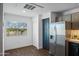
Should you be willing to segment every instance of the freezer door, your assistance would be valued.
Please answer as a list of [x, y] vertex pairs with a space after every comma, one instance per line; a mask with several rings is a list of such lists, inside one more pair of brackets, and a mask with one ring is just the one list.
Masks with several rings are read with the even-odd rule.
[[49, 46], [49, 54], [51, 55], [55, 55], [55, 54], [56, 48], [55, 50], [56, 44], [56, 39], [55, 41], [56, 37], [56, 35], [55, 28], [56, 30], [55, 25], [54, 23], [52, 24], [50, 24], [50, 33]]
[[60, 23], [56, 23], [56, 34], [57, 32], [56, 39], [56, 56], [65, 56], [65, 23], [59, 22]]

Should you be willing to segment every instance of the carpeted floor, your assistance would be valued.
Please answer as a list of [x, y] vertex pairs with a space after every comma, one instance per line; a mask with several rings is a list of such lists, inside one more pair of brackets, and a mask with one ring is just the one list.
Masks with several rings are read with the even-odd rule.
[[29, 46], [27, 47], [19, 48], [6, 51], [5, 52], [5, 56], [48, 56], [48, 50], [44, 49], [37, 50], [34, 46]]

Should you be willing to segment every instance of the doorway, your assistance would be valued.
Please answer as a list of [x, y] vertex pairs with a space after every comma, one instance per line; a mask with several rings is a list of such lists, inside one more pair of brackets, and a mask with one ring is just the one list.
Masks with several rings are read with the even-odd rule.
[[43, 21], [43, 48], [45, 49], [49, 49], [49, 18], [45, 18], [47, 19], [43, 19], [42, 23]]

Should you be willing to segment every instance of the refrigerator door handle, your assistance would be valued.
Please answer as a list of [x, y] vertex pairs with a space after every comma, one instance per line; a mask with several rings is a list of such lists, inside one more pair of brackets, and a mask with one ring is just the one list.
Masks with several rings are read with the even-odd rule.
[[56, 38], [56, 34], [57, 34], [56, 30], [56, 26], [54, 27], [55, 35], [55, 40]]

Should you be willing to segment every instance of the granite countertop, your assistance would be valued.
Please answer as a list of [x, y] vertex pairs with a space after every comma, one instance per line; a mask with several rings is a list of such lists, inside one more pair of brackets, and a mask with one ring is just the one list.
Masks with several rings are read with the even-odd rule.
[[77, 43], [79, 43], [79, 39], [75, 39], [67, 38], [67, 41]]

